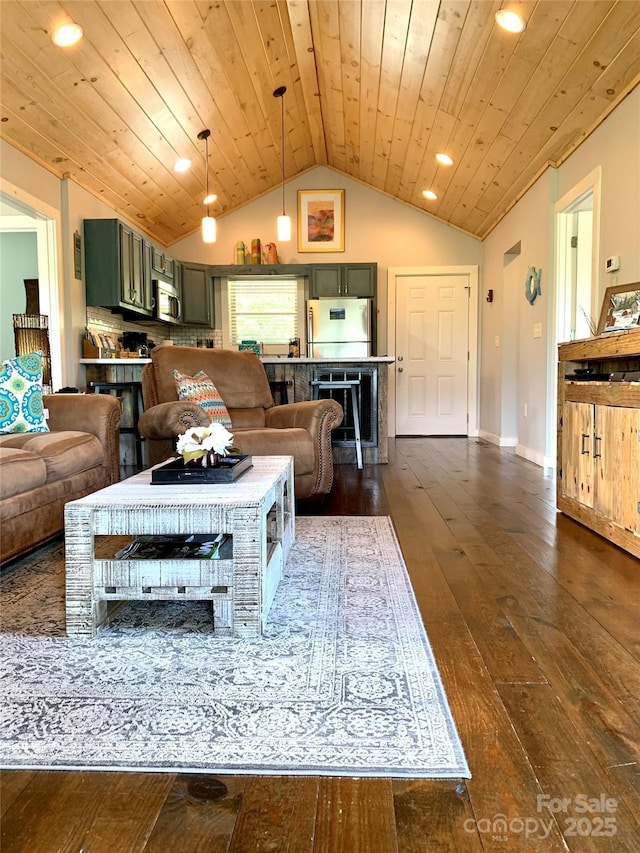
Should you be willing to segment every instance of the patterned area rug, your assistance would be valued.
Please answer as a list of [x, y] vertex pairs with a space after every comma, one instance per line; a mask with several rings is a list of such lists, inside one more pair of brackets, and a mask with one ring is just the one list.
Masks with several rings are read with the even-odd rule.
[[210, 605], [205, 602], [127, 602], [94, 639], [64, 636], [64, 560], [62, 544], [54, 545], [2, 574], [0, 761], [2, 767], [178, 770], [208, 772], [456, 778], [470, 775], [390, 520], [385, 517], [297, 518], [297, 538], [270, 614], [266, 636], [254, 640], [213, 637]]

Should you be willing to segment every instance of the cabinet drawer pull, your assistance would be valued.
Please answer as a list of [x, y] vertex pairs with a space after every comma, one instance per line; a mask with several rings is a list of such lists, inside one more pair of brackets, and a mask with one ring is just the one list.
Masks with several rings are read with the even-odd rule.
[[601, 458], [601, 453], [598, 452], [598, 442], [601, 442], [601, 437], [595, 436], [594, 434], [593, 449], [593, 458]]
[[581, 455], [589, 455], [589, 449], [584, 443], [589, 440], [590, 436], [583, 433], [581, 436]]

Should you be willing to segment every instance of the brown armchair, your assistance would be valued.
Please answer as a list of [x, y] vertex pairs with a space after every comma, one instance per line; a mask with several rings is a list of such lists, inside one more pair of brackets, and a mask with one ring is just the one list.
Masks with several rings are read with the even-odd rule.
[[275, 406], [264, 366], [253, 353], [219, 349], [208, 349], [180, 346], [158, 346], [151, 351], [152, 362], [144, 367], [142, 376], [143, 396], [145, 410], [139, 422], [140, 433], [146, 438], [151, 466], [173, 455], [177, 436], [190, 427], [209, 424], [209, 415], [194, 402], [179, 401], [173, 374], [174, 369], [191, 376], [201, 370], [214, 382], [230, 414], [235, 445], [244, 453], [252, 455], [292, 455], [294, 459], [295, 492], [297, 499], [330, 492], [333, 479], [333, 461], [331, 447], [331, 431], [341, 423], [343, 415], [341, 406], [333, 400], [315, 400]]

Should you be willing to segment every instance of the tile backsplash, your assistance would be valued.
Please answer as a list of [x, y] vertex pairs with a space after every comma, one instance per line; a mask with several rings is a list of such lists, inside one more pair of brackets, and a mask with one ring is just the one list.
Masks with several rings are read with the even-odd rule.
[[140, 332], [146, 332], [149, 340], [158, 345], [170, 339], [175, 345], [197, 346], [199, 341], [213, 340], [213, 347], [222, 347], [222, 330], [202, 327], [172, 326], [161, 323], [150, 321], [131, 322], [125, 319], [119, 314], [114, 314], [108, 309], [92, 306], [86, 308], [87, 328], [105, 335], [109, 335], [116, 339], [125, 331]]

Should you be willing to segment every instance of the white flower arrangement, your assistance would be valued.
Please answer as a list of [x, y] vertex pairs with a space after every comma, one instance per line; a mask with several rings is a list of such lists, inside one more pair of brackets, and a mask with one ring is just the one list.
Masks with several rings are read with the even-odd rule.
[[198, 427], [192, 427], [178, 437], [177, 441], [176, 450], [183, 458], [185, 464], [194, 460], [201, 459], [203, 466], [214, 464], [216, 460], [210, 459], [213, 454], [224, 457], [228, 456], [233, 444], [233, 436], [221, 423], [215, 422], [208, 426]]

